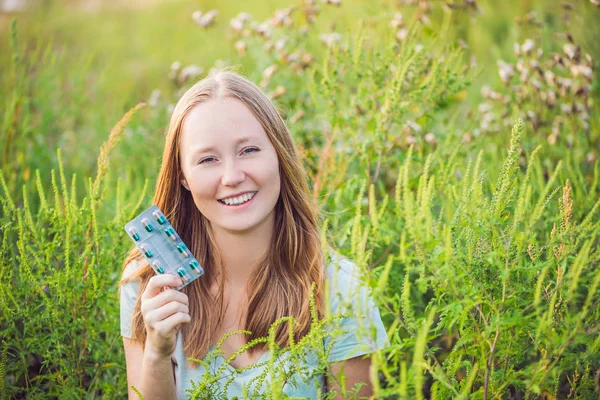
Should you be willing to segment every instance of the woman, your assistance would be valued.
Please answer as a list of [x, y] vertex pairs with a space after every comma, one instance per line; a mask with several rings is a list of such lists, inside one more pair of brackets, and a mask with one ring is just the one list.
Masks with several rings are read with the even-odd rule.
[[[233, 377], [223, 392], [223, 397], [240, 397], [264, 370], [269, 353], [263, 342], [237, 356], [228, 365], [225, 360], [249, 341], [268, 335], [270, 325], [281, 317], [294, 316], [295, 343], [309, 333], [312, 319], [309, 301], [313, 284], [315, 307], [320, 317], [343, 310], [354, 313], [355, 317], [342, 319], [341, 327], [348, 330], [333, 342], [327, 357], [333, 377], [343, 372], [348, 390], [362, 382], [359, 396], [369, 395], [372, 391], [369, 379], [370, 357], [359, 357], [386, 346], [387, 338], [378, 310], [359, 281], [355, 264], [334, 255], [334, 262], [324, 261], [318, 226], [318, 213], [305, 179], [305, 174], [287, 127], [266, 95], [255, 84], [232, 72], [221, 71], [194, 84], [180, 99], [171, 118], [154, 200], [204, 268], [205, 274], [180, 291], [172, 289], [181, 284], [180, 278], [169, 274], [157, 276], [134, 248], [125, 261], [121, 291], [121, 327], [125, 350], [130, 398], [138, 398], [130, 387], [135, 386], [147, 400], [185, 398], [192, 381], [198, 383], [208, 368], [224, 366], [221, 370]], [[339, 380], [331, 379], [326, 384], [321, 373], [314, 380], [283, 386], [283, 392], [289, 396], [315, 398], [324, 390], [341, 392]], [[188, 358], [203, 360], [225, 333], [242, 329], [250, 331], [252, 335], [236, 334], [227, 337], [221, 348], [223, 355], [211, 366], [190, 362]], [[289, 345], [288, 323], [283, 323], [276, 329], [275, 340], [281, 349]], [[378, 332], [372, 340], [358, 338], [356, 330], [365, 320]], [[364, 305], [360, 310], [343, 308], [345, 303], [358, 300]], [[331, 293], [331, 301], [326, 301], [326, 292]], [[269, 387], [253, 388], [259, 392]], [[245, 369], [256, 364], [264, 366]]]

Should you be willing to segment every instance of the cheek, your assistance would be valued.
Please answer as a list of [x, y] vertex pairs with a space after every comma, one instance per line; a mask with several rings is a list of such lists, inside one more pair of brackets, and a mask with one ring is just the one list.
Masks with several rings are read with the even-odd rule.
[[211, 174], [204, 174], [199, 169], [199, 171], [192, 173], [187, 180], [191, 193], [193, 197], [199, 199], [210, 198], [214, 197], [215, 191], [215, 187], [214, 176], [211, 180]]

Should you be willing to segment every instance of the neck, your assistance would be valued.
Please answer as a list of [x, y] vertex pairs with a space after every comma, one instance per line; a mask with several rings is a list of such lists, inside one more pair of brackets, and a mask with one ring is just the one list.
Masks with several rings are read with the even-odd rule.
[[243, 232], [235, 232], [222, 229], [213, 228], [214, 236], [217, 244], [222, 254], [224, 263], [224, 270], [226, 282], [233, 288], [245, 288], [252, 270], [256, 263], [262, 259], [268, 250], [272, 238], [274, 227], [274, 216], [272, 213], [265, 221], [251, 230]]

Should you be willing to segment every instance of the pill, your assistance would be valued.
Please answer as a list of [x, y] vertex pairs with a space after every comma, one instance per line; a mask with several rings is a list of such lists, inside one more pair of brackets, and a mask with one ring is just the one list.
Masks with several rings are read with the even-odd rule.
[[164, 274], [164, 270], [156, 260], [153, 264], [153, 265], [158, 273], [163, 274]]
[[138, 232], [133, 228], [129, 228], [128, 232], [132, 237], [135, 241], [139, 241], [140, 240], [140, 236]]
[[189, 263], [189, 267], [197, 274], [200, 274], [199, 263], [195, 260], [194, 260]]
[[185, 246], [186, 245], [181, 244], [177, 246], [178, 251], [182, 254], [183, 257], [188, 257], [189, 255]]
[[160, 225], [162, 225], [166, 223], [167, 222], [165, 217], [157, 210], [156, 209], [153, 213], [153, 215]]
[[149, 248], [145, 245], [141, 245], [140, 247], [146, 256], [146, 257], [150, 258], [153, 257], [153, 254]]
[[177, 271], [178, 274], [185, 282], [189, 282], [189, 278], [188, 278], [185, 270], [181, 268], [180, 267]]
[[142, 222], [142, 224], [148, 232], [152, 232], [153, 231], [153, 227], [149, 222], [147, 219], [142, 219], [141, 224]]
[[170, 239], [174, 241], [177, 239], [175, 233], [174, 229], [170, 227], [169, 227], [165, 229], [165, 232]]

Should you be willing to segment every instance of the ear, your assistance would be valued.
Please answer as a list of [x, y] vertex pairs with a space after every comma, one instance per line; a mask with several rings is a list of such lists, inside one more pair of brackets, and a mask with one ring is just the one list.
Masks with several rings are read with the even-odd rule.
[[189, 186], [185, 178], [183, 176], [180, 181], [183, 186], [184, 186], [189, 192], [190, 190]]

